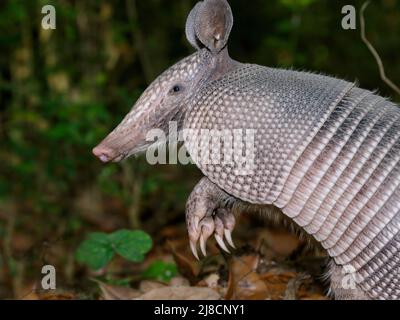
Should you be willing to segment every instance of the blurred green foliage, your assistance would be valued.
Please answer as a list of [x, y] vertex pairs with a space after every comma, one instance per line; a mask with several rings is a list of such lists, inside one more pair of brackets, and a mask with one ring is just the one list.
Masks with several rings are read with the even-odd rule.
[[174, 263], [169, 263], [162, 261], [154, 261], [142, 274], [143, 278], [154, 279], [160, 281], [168, 282], [169, 281], [176, 276], [178, 272], [177, 267]]
[[[10, 288], [17, 285], [11, 281], [16, 274], [28, 276], [46, 262], [65, 267], [65, 281], [73, 281], [73, 272], [67, 271], [68, 258], [89, 231], [109, 232], [126, 227], [142, 228], [154, 236], [162, 226], [183, 221], [186, 197], [201, 175], [194, 166], [149, 166], [142, 158], [129, 160], [122, 164], [101, 165], [91, 154], [91, 150], [122, 118], [149, 83], [166, 68], [193, 51], [185, 39], [184, 28], [186, 16], [196, 1], [180, 0], [28, 0], [2, 0], [0, 6], [0, 268], [0, 296], [9, 295]], [[360, 39], [359, 29], [346, 31], [341, 28], [341, 6], [352, 3], [359, 9], [363, 1], [293, 0], [255, 0], [249, 1], [230, 0], [236, 20], [229, 45], [231, 56], [240, 61], [272, 66], [316, 71], [359, 82], [362, 87], [378, 90], [383, 95], [399, 99], [380, 79], [375, 61]], [[372, 2], [366, 13], [367, 35], [380, 53], [389, 77], [396, 83], [400, 83], [399, 35], [400, 31], [400, 0], [381, 0]], [[41, 7], [46, 4], [53, 4], [57, 11], [57, 29], [45, 31], [39, 26], [42, 18]], [[61, 240], [62, 248], [58, 255], [41, 254], [42, 246], [57, 246]], [[91, 265], [96, 267], [108, 260], [111, 254]]]

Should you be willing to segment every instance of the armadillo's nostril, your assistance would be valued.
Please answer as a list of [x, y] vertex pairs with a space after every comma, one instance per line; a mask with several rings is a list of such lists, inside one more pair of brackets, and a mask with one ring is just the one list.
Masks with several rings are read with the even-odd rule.
[[105, 163], [110, 161], [114, 159], [115, 157], [115, 151], [112, 149], [104, 146], [100, 146], [100, 145], [96, 147], [95, 147], [92, 152], [97, 157], [103, 162]]

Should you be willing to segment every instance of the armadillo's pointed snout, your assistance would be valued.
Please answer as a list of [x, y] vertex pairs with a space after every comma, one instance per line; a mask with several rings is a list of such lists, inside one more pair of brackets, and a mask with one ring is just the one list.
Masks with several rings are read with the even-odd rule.
[[116, 158], [116, 151], [108, 147], [100, 145], [98, 145], [92, 150], [93, 154], [103, 162], [106, 163], [111, 161]]

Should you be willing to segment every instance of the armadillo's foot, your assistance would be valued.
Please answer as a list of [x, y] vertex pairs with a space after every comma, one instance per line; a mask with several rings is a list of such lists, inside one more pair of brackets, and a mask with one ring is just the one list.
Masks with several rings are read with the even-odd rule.
[[190, 242], [191, 249], [195, 257], [199, 259], [197, 248], [199, 243], [202, 254], [206, 257], [206, 245], [207, 241], [213, 234], [218, 244], [224, 251], [230, 253], [224, 241], [224, 238], [231, 247], [235, 248], [232, 238], [232, 232], [235, 226], [235, 218], [233, 214], [229, 209], [230, 196], [214, 184], [208, 178], [204, 178], [196, 185], [189, 198], [186, 207], [186, 220]]

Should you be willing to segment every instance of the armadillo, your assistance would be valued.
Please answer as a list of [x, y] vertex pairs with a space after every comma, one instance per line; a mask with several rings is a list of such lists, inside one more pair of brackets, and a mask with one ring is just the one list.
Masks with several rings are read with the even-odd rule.
[[[204, 178], [198, 183], [189, 197], [186, 208], [186, 219], [191, 249], [197, 258], [199, 244], [202, 253], [206, 255], [206, 242], [212, 234], [222, 249], [229, 252], [227, 244], [233, 247], [232, 234], [236, 220], [234, 212], [240, 210], [280, 208], [275, 214], [284, 216], [322, 245], [331, 259], [328, 272], [331, 282], [330, 287], [335, 299], [400, 299], [400, 164], [400, 111], [397, 105], [353, 83], [319, 74], [271, 68], [252, 64], [240, 63], [230, 58], [227, 45], [233, 22], [232, 12], [227, 0], [205, 0], [197, 3], [188, 16], [185, 36], [197, 51], [168, 69], [151, 84], [124, 119], [92, 152], [104, 162], [120, 161], [149, 147], [152, 142], [146, 141], [146, 132], [154, 128], [167, 129], [169, 121], [177, 121], [180, 132], [184, 132], [184, 144], [194, 162], [204, 174]], [[201, 134], [194, 134], [203, 130], [252, 130], [254, 149], [251, 171], [242, 172], [236, 163], [202, 161], [197, 146], [207, 144]]]

